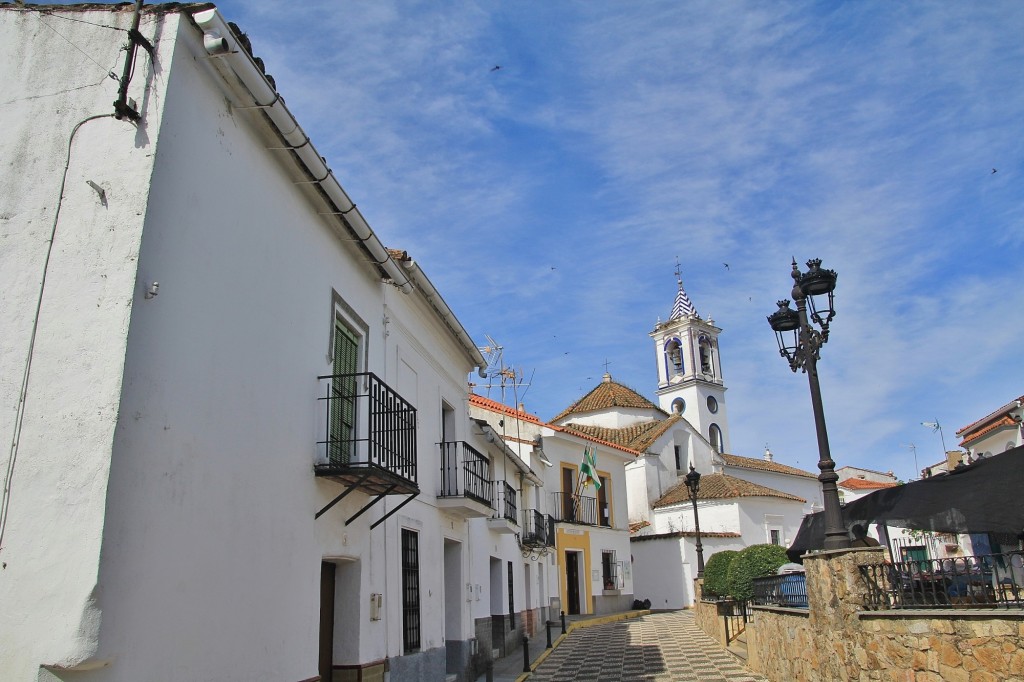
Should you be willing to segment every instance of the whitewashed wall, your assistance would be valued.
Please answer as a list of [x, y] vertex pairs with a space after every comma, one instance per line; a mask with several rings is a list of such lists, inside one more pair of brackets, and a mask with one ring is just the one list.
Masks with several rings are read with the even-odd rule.
[[631, 551], [634, 561], [635, 598], [641, 600], [650, 599], [653, 609], [677, 609], [686, 607], [692, 600], [687, 586], [691, 584], [691, 568], [684, 557], [683, 542], [677, 538], [631, 542]]
[[[149, 178], [154, 161], [156, 131], [160, 127], [165, 83], [142, 56], [130, 94], [146, 112], [146, 125], [138, 127], [111, 117], [118, 84], [82, 56], [83, 51], [104, 65], [117, 64], [125, 33], [9, 8], [0, 11], [0, 49], [5, 67], [1, 69], [0, 142], [0, 285], [4, 331], [0, 336], [0, 402], [4, 407], [0, 438], [7, 446], [12, 442], [36, 309], [45, 276], [20, 435], [16, 449], [9, 510], [0, 557], [5, 567], [0, 572], [0, 666], [6, 680], [36, 679], [39, 664], [88, 667], [104, 664], [96, 649], [108, 596], [99, 565], [112, 441], [118, 424], [129, 317], [143, 297], [135, 279]], [[170, 39], [157, 42], [157, 63], [168, 63], [178, 18], [148, 16], [141, 29], [150, 36]], [[132, 13], [103, 14], [105, 24], [129, 28]], [[11, 452], [4, 448], [5, 470]], [[48, 26], [59, 21], [60, 33]], [[52, 253], [45, 263], [52, 236]]]
[[[702, 533], [725, 532], [730, 533], [741, 532], [741, 513], [736, 498], [725, 500], [698, 500], [697, 506]], [[692, 502], [655, 509], [652, 534], [656, 534], [695, 530]]]
[[804, 513], [808, 514], [823, 509], [820, 483], [817, 478], [805, 477], [747, 468], [726, 466], [724, 470], [726, 474], [783, 492], [798, 496], [806, 501], [803, 507]]
[[[359, 663], [402, 655], [400, 527], [420, 532], [422, 650], [445, 660], [444, 538], [468, 544], [467, 525], [435, 510], [441, 399], [461, 406], [471, 362], [417, 294], [406, 296], [384, 283], [345, 237], [338, 234], [284, 152], [266, 149], [280, 142], [261, 127], [258, 110], [241, 111], [226, 95], [193, 27], [168, 15], [152, 92], [134, 95], [144, 107], [140, 130], [111, 119], [88, 123], [79, 132], [47, 285], [8, 534], [0, 592], [4, 668], [12, 679], [34, 679], [39, 663], [82, 668], [110, 665], [79, 680], [306, 679], [317, 674], [320, 559], [341, 561], [338, 663]], [[332, 292], [337, 292], [367, 326], [368, 367], [419, 407], [419, 482], [424, 494], [371, 533], [369, 525], [399, 503], [396, 497], [380, 503], [348, 526], [343, 523], [369, 499], [355, 493], [314, 522], [314, 513], [343, 490], [340, 485], [313, 477], [319, 390], [316, 376], [331, 373]], [[12, 299], [12, 331], [3, 352], [3, 398], [14, 405], [42, 257], [38, 244], [51, 220], [63, 158], [60, 140], [85, 113], [109, 111], [113, 96], [107, 83], [66, 94], [67, 107], [48, 100], [19, 102], [16, 118], [62, 134], [41, 136], [26, 122], [0, 131], [5, 158], [44, 156], [25, 167], [40, 190], [19, 193], [13, 212], [27, 218], [12, 231], [20, 245], [0, 271]], [[65, 42], [14, 12], [0, 12], [0, 44], [50, 64], [2, 74], [8, 92], [66, 91], [78, 85]], [[65, 21], [61, 28], [113, 64], [124, 36]], [[370, 621], [368, 596], [383, 593], [384, 618]], [[463, 637], [470, 634], [468, 602], [457, 603]], [[106, 188], [107, 207], [100, 206], [87, 178]], [[153, 280], [160, 282], [159, 296], [145, 301], [142, 292]], [[15, 151], [44, 136], [40, 150]], [[464, 551], [464, 574], [470, 574], [469, 549]]]
[[[741, 532], [746, 545], [771, 543], [769, 530], [776, 527], [781, 530], [781, 546], [787, 549], [795, 538], [804, 516], [801, 504], [794, 501], [788, 501], [777, 498], [745, 498], [739, 507]], [[703, 513], [701, 519], [703, 525]]]

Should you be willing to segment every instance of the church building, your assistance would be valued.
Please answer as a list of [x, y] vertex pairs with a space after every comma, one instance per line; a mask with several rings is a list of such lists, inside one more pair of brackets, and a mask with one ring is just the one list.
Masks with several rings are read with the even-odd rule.
[[658, 323], [652, 332], [657, 370], [657, 404], [605, 374], [598, 385], [551, 421], [566, 430], [622, 446], [635, 452], [635, 459], [626, 466], [634, 592], [638, 599], [650, 599], [654, 608], [669, 609], [686, 607], [693, 603], [692, 580], [698, 575], [693, 504], [684, 480], [691, 467], [701, 475], [697, 504], [705, 560], [722, 549], [741, 549], [752, 544], [773, 543], [788, 547], [806, 513], [821, 509], [821, 495], [816, 474], [775, 462], [769, 450], [762, 459], [731, 454], [725, 383], [718, 340], [721, 331], [710, 316], [700, 316], [677, 275], [677, 292], [669, 319]]

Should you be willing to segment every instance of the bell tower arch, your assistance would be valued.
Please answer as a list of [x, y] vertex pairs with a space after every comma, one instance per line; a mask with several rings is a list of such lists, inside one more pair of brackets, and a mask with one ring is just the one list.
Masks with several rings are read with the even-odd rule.
[[725, 398], [726, 389], [723, 378], [718, 340], [721, 329], [715, 326], [710, 316], [705, 319], [699, 315], [684, 289], [678, 264], [676, 265], [677, 291], [671, 314], [666, 322], [659, 321], [650, 335], [654, 341], [658, 376], [657, 396], [660, 408], [671, 414], [681, 414], [720, 452], [729, 452], [729, 434]]

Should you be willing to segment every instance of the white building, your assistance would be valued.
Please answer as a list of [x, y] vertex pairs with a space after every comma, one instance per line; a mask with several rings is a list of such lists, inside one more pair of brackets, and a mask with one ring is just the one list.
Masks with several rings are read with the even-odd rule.
[[638, 599], [650, 599], [654, 608], [683, 608], [693, 603], [692, 579], [697, 575], [694, 517], [684, 478], [692, 465], [703, 476], [697, 501], [705, 559], [721, 549], [739, 549], [752, 544], [771, 543], [787, 546], [794, 538], [804, 515], [821, 509], [821, 490], [815, 474], [773, 461], [770, 451], [761, 460], [728, 454], [729, 430], [725, 400], [726, 389], [718, 343], [719, 328], [696, 312], [679, 279], [672, 313], [667, 321], [658, 323], [654, 331], [659, 406], [606, 374], [600, 384], [551, 421], [567, 431], [615, 444], [633, 453], [635, 459], [625, 465], [634, 563], [635, 593]]
[[991, 456], [1024, 444], [1024, 396], [1020, 396], [986, 416], [958, 430], [955, 434], [961, 439], [960, 447], [967, 450], [971, 459]]
[[[262, 680], [369, 679], [418, 680], [470, 679], [487, 651], [476, 654], [477, 536], [470, 519], [510, 500], [488, 496], [487, 485], [529, 480], [533, 473], [490, 432], [468, 418], [466, 375], [485, 360], [422, 271], [405, 254], [384, 248], [299, 126], [248, 47], [209, 4], [145, 6], [134, 32], [131, 6], [20, 7], [0, 5], [1, 105], [0, 282], [5, 327], [0, 339], [0, 399], [7, 408], [0, 434], [10, 447], [0, 526], [0, 667], [4, 680]], [[134, 59], [130, 83], [107, 78], [106, 66]], [[530, 595], [530, 580], [513, 574], [514, 593]]]
[[[481, 396], [471, 395], [470, 401], [471, 414], [501, 431], [505, 439], [543, 480], [543, 486], [536, 486], [523, 492], [522, 527], [518, 529], [524, 579], [532, 575], [537, 579], [538, 593], [526, 593], [529, 609], [540, 609], [534, 617], [539, 626], [547, 612], [553, 619], [563, 609], [568, 615], [613, 613], [629, 609], [633, 601], [633, 567], [631, 563], [625, 465], [634, 459], [635, 453], [629, 449], [554, 423], [545, 423], [535, 416]], [[583, 454], [587, 448], [593, 451], [599, 485], [580, 486]], [[533, 594], [541, 595], [543, 599], [532, 599]]]

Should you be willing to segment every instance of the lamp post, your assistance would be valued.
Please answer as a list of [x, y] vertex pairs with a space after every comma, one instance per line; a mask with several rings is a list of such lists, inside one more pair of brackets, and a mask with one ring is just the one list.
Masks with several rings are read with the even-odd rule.
[[[787, 359], [793, 372], [802, 369], [808, 377], [819, 452], [819, 480], [822, 489], [825, 519], [824, 549], [849, 548], [849, 538], [843, 524], [837, 486], [838, 476], [830, 453], [816, 364], [820, 356], [820, 349], [828, 340], [829, 324], [835, 315], [833, 300], [837, 276], [835, 271], [820, 268], [821, 259], [807, 260], [808, 271], [801, 274], [794, 257], [791, 275], [794, 281], [792, 297], [797, 306], [797, 311], [789, 307], [790, 300], [778, 301], [778, 310], [767, 318], [776, 335], [781, 356]], [[814, 296], [827, 296], [827, 301], [815, 302]]]
[[694, 467], [691, 463], [689, 472], [685, 477], [685, 482], [693, 507], [694, 519], [696, 535], [696, 540], [695, 547], [697, 555], [697, 578], [703, 578], [704, 574], [704, 563], [698, 514], [697, 507], [697, 498], [701, 475]]

